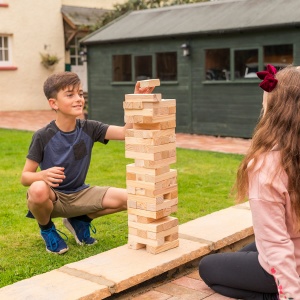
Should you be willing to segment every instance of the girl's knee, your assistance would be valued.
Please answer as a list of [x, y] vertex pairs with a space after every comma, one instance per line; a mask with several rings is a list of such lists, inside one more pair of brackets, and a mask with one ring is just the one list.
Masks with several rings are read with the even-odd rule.
[[214, 270], [213, 259], [213, 254], [211, 255], [209, 255], [202, 258], [199, 263], [199, 274], [203, 281], [209, 286], [211, 286], [210, 279], [209, 281], [210, 275], [210, 273]]

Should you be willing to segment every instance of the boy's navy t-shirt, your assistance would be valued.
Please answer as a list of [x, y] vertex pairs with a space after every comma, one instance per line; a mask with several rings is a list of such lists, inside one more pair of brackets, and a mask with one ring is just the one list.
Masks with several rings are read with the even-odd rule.
[[96, 141], [106, 144], [109, 142], [104, 138], [109, 125], [97, 121], [87, 120], [81, 120], [77, 119], [75, 131], [69, 132], [63, 132], [59, 130], [54, 120], [45, 127], [37, 131], [33, 136], [27, 157], [29, 159], [39, 163], [41, 170], [44, 170], [53, 167], [65, 167], [64, 171], [66, 177], [63, 181], [55, 190], [68, 194], [80, 191], [88, 187], [90, 185], [85, 184], [85, 181], [91, 158], [92, 147]]

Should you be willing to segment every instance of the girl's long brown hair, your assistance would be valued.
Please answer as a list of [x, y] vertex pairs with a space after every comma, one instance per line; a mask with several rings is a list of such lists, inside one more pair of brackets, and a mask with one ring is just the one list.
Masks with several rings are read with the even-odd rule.
[[292, 208], [296, 217], [296, 227], [300, 232], [300, 67], [288, 66], [278, 72], [275, 76], [278, 80], [276, 87], [267, 96], [267, 108], [265, 114], [261, 116], [260, 120], [255, 129], [251, 145], [247, 154], [243, 160], [237, 172], [236, 189], [236, 199], [238, 203], [246, 200], [248, 193], [248, 164], [250, 160], [254, 160], [250, 168], [254, 168], [258, 158], [261, 154], [269, 152], [277, 144], [281, 154], [281, 163], [283, 168], [287, 174], [288, 178], [288, 191], [290, 195]]

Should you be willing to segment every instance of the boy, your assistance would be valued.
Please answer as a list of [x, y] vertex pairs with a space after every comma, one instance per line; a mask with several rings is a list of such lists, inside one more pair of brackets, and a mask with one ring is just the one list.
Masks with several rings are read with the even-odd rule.
[[[62, 72], [50, 76], [44, 83], [44, 92], [52, 109], [56, 111], [56, 118], [45, 127], [37, 131], [33, 136], [21, 178], [21, 183], [25, 186], [29, 186], [27, 197], [28, 208], [38, 223], [48, 252], [59, 254], [65, 253], [69, 248], [51, 220], [56, 217], [63, 217], [63, 223], [74, 236], [78, 244], [94, 245], [97, 241], [90, 235], [91, 221], [95, 218], [127, 209], [127, 194], [125, 189], [110, 187], [89, 186], [85, 181], [90, 161], [93, 144], [97, 141], [106, 144], [111, 140], [125, 140], [125, 130], [133, 125], [125, 123], [124, 127], [109, 125], [96, 121], [77, 119], [82, 115], [85, 101], [83, 97], [83, 92], [80, 80], [76, 74], [71, 72]], [[140, 88], [140, 83], [136, 82], [135, 93], [151, 93], [154, 88]]]

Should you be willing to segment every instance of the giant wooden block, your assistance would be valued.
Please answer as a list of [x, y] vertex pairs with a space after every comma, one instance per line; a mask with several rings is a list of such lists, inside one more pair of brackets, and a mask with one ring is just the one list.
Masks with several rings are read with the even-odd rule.
[[126, 94], [125, 97], [125, 102], [156, 102], [161, 101], [161, 94]]
[[[157, 182], [150, 182], [140, 181], [130, 180], [126, 180], [127, 187], [128, 189], [128, 193], [137, 194], [146, 196], [150, 197], [155, 196], [162, 194], [166, 194], [174, 191], [175, 187], [177, 190], [177, 174], [174, 174], [173, 177], [168, 178], [164, 180]], [[131, 191], [136, 191], [134, 192]]]
[[173, 169], [170, 169], [169, 165], [166, 166], [161, 168], [155, 169], [147, 169], [139, 167], [137, 167], [133, 164], [131, 164], [126, 166], [126, 179], [129, 180], [133, 180], [149, 182], [154, 182], [152, 183], [158, 182], [177, 176], [177, 171]]
[[[131, 152], [151, 153], [156, 153], [173, 150], [176, 154], [176, 144], [175, 142], [159, 145], [146, 145], [133, 143], [132, 145], [128, 140], [129, 139], [125, 140], [125, 153], [126, 155], [126, 151]], [[136, 157], [131, 157], [134, 158]]]
[[[139, 237], [146, 239], [153, 240], [161, 240], [165, 241], [165, 238], [172, 236], [173, 238], [176, 237], [178, 238], [178, 226], [174, 226], [166, 230], [158, 232], [154, 232], [148, 231], [144, 229], [140, 229], [132, 227], [129, 227], [129, 232], [128, 230], [129, 235], [131, 235]], [[154, 244], [151, 240], [150, 242], [153, 246]]]
[[157, 220], [152, 221], [154, 222], [148, 223], [142, 223], [135, 221], [128, 220], [128, 226], [132, 228], [136, 228], [141, 230], [145, 230], [149, 232], [159, 232], [167, 230], [173, 227], [179, 226], [178, 225], [178, 219], [174, 217], [169, 216], [164, 218]]
[[162, 99], [161, 101], [151, 102], [136, 101], [127, 100], [123, 102], [123, 107], [125, 112], [125, 116], [141, 115], [146, 116], [155, 116], [162, 115], [175, 114], [176, 112], [176, 100], [172, 99]]
[[175, 205], [158, 211], [149, 211], [141, 209], [129, 208], [128, 209], [128, 213], [133, 215], [137, 215], [143, 217], [158, 220], [156, 219], [160, 219], [170, 215], [172, 213], [176, 211], [177, 211], [177, 205]]
[[140, 85], [141, 88], [148, 87], [153, 87], [160, 86], [160, 80], [158, 79], [150, 79], [146, 80], [143, 80], [139, 81]]
[[135, 151], [137, 152], [131, 151], [125, 151], [125, 157], [127, 158], [131, 158], [141, 160], [155, 161], [159, 161], [170, 158], [175, 157], [176, 159], [176, 149], [171, 149], [169, 150], [165, 150], [160, 152], [152, 153], [141, 152]]
[[158, 145], [170, 143], [175, 142], [176, 140], [175, 128], [171, 128], [173, 129], [157, 130], [145, 130], [127, 129], [125, 132], [125, 143], [131, 144], [146, 145]]
[[[177, 127], [176, 126], [176, 120], [174, 119], [175, 120], [166, 121], [162, 121], [158, 123], [139, 123], [133, 124], [133, 129], [148, 130], [163, 130], [173, 128]], [[143, 121], [143, 119], [140, 120]]]
[[158, 168], [175, 163], [176, 161], [176, 157], [175, 155], [168, 158], [166, 158], [159, 160], [140, 159], [135, 159], [135, 165], [138, 167], [153, 168]]
[[171, 249], [175, 248], [179, 246], [179, 239], [174, 239], [176, 240], [166, 241], [165, 242], [163, 245], [155, 247], [148, 245], [146, 245], [146, 251], [152, 254], [157, 254]]
[[[141, 167], [139, 167], [134, 164], [128, 164], [126, 167], [126, 171], [128, 174], [131, 173], [137, 174], [137, 176], [141, 176], [146, 175], [155, 177], [161, 175], [170, 171], [170, 166], [168, 165], [161, 167], [152, 169], [148, 169]], [[148, 181], [150, 181], [149, 179]]]
[[[125, 135], [125, 157], [134, 159], [134, 164], [127, 165], [126, 172], [126, 182], [128, 197], [127, 205], [128, 209], [128, 246], [132, 249], [138, 249], [146, 247], [147, 251], [154, 254], [159, 253], [178, 246], [178, 220], [174, 221], [170, 214], [177, 211], [178, 198], [177, 171], [169, 168], [171, 164], [176, 162], [176, 136], [175, 132], [176, 122], [176, 100], [172, 99], [161, 99], [161, 94], [127, 94], [123, 103], [124, 113], [124, 122], [133, 124], [133, 129], [126, 130]], [[143, 83], [145, 87], [155, 86], [158, 83], [152, 80]]]
[[124, 122], [127, 123], [131, 123], [136, 124], [134, 123], [151, 124], [156, 123], [175, 122], [176, 125], [176, 116], [175, 114], [163, 115], [150, 116], [146, 116], [139, 114], [141, 115], [134, 115], [130, 116], [126, 115], [124, 117]]

